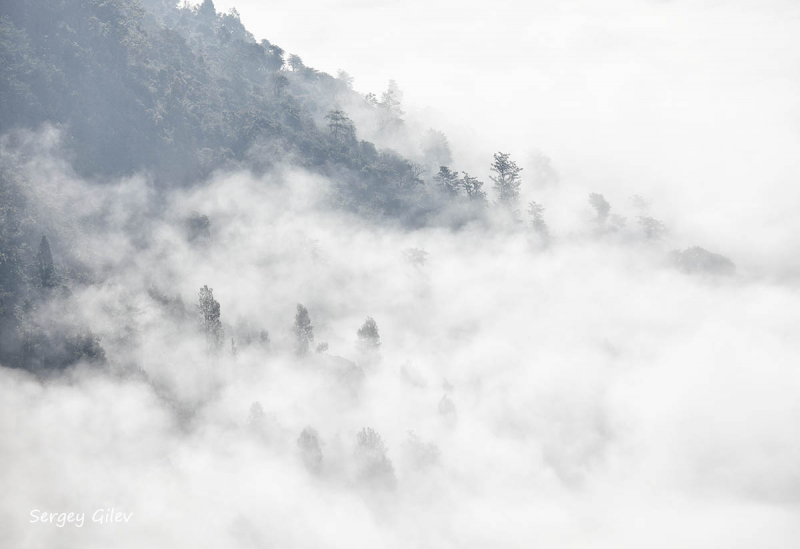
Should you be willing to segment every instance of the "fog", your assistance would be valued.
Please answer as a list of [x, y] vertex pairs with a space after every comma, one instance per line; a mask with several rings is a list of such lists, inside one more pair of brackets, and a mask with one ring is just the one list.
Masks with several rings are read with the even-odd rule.
[[[85, 357], [58, 372], [0, 366], [0, 547], [208, 547], [671, 548], [789, 549], [800, 539], [800, 377], [798, 221], [800, 9], [794, 2], [498, 2], [482, 6], [444, 2], [371, 3], [351, 1], [284, 4], [218, 0], [218, 12], [235, 6], [258, 39], [265, 37], [323, 71], [348, 70], [359, 93], [379, 92], [394, 78], [404, 92], [404, 133], [387, 135], [359, 124], [359, 135], [396, 148], [413, 159], [418, 138], [430, 127], [443, 130], [452, 146], [453, 166], [488, 181], [492, 152], [507, 151], [524, 166], [521, 204], [542, 203], [549, 234], [501, 214], [488, 183], [489, 212], [457, 225], [449, 208], [422, 227], [333, 207], [339, 189], [335, 176], [301, 168], [289, 153], [259, 170], [226, 165], [202, 181], [162, 189], [147, 169], [124, 176], [83, 177], [75, 167], [65, 126], [45, 124], [0, 137], [0, 164], [18, 170], [28, 211], [22, 223], [50, 236], [55, 269], [71, 280], [68, 291], [52, 292], [27, 309], [45, 334], [85, 325], [97, 336], [107, 359], [101, 366]], [[219, 303], [224, 339], [217, 349], [203, 331], [197, 292], [206, 285]], [[682, 268], [673, 251], [698, 246], [729, 258], [734, 268]], [[297, 304], [307, 308], [314, 335], [308, 354], [298, 353]], [[559, 184], [536, 185], [533, 152], [551, 157]], [[601, 193], [625, 223], [599, 222], [588, 193]], [[650, 215], [667, 226], [663, 238], [647, 238], [636, 218]], [[358, 333], [369, 317], [378, 324], [380, 347]], [[131, 517], [104, 524], [92, 520], [96, 510], [111, 510]], [[47, 522], [31, 520], [31, 511], [55, 514]], [[363, 442], [373, 428], [382, 441]]]
[[[797, 37], [800, 33], [800, 6], [790, 1], [701, 1], [615, 0], [607, 1], [454, 3], [446, 0], [398, 2], [320, 1], [274, 4], [248, 0], [219, 0], [219, 10], [236, 7], [257, 37], [266, 37], [303, 56], [306, 62], [332, 73], [341, 68], [355, 76], [355, 86], [361, 93], [382, 91], [390, 78], [399, 81], [411, 116], [422, 116], [421, 124], [442, 128], [453, 144], [455, 163], [480, 177], [487, 175], [487, 158], [500, 147], [522, 159], [537, 148], [552, 158], [565, 181], [614, 196], [613, 204], [635, 194], [657, 199], [663, 211], [708, 245], [731, 253], [734, 246], [760, 262], [773, 263], [778, 256], [795, 278], [798, 227], [793, 207], [798, 201], [800, 103], [796, 100], [800, 81]], [[741, 239], [731, 226], [742, 227], [749, 235]]]
[[[2, 369], [2, 483], [10, 497], [1, 498], [5, 547], [273, 546], [528, 547], [534, 542], [554, 547], [789, 547], [800, 533], [796, 515], [800, 492], [799, 443], [794, 431], [800, 416], [796, 327], [800, 310], [796, 288], [739, 271], [734, 277], [688, 276], [664, 259], [671, 242], [653, 244], [634, 233], [599, 236], [589, 218], [581, 231], [555, 235], [547, 248], [524, 227], [406, 230], [373, 224], [325, 208], [328, 180], [286, 165], [261, 178], [243, 173], [220, 174], [205, 186], [175, 193], [158, 213], [143, 176], [98, 186], [75, 177], [60, 157], [58, 132], [30, 136], [40, 147], [24, 166], [51, 197], [48, 213], [53, 222], [71, 223], [83, 243], [83, 256], [103, 281], [76, 291], [63, 305], [96, 329], [112, 363], [107, 374], [81, 364], [43, 382], [20, 370]], [[209, 356], [197, 326], [196, 290], [207, 283], [219, 301], [226, 337], [239, 341], [239, 355]], [[371, 426], [384, 438], [395, 481], [385, 485], [363, 477], [355, 453], [356, 433]], [[329, 342], [329, 350], [298, 359], [292, 352], [291, 324], [298, 301], [308, 307], [317, 342]], [[323, 444], [319, 469], [306, 468], [296, 442], [306, 426], [316, 429]], [[368, 315], [377, 320], [382, 344], [377, 358], [356, 349], [356, 331]], [[32, 508], [48, 512], [87, 511], [85, 526], [28, 523]], [[202, 211], [212, 223], [209, 238], [187, 242], [184, 219], [191, 211]], [[128, 524], [91, 524], [90, 513], [111, 507], [134, 515]], [[269, 329], [271, 349], [242, 343], [251, 329]], [[154, 298], [152, 288], [185, 302], [185, 318]], [[425, 264], [410, 264], [403, 252], [413, 247], [428, 252]], [[265, 418], [248, 426], [250, 405], [261, 403]], [[130, 373], [131, 361], [147, 374]]]

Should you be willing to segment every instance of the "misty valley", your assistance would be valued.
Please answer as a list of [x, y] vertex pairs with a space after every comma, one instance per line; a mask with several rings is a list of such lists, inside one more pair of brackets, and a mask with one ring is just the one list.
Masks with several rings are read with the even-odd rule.
[[164, 0], [22, 0], [0, 4], [0, 485], [0, 547], [404, 547], [739, 547], [788, 548], [800, 538], [800, 453], [799, 293], [796, 267], [782, 250], [791, 225], [726, 215], [710, 198], [695, 208], [684, 187], [643, 180], [594, 176], [576, 154], [556, 154], [518, 142], [470, 143], [470, 132], [445, 131], [392, 80], [378, 93], [360, 91], [350, 73], [329, 74], [247, 30], [237, 9]]

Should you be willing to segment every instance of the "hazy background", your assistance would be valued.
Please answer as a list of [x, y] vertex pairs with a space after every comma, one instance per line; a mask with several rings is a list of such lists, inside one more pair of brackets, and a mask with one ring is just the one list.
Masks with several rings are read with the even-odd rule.
[[793, 278], [800, 268], [796, 254], [800, 224], [795, 212], [800, 190], [800, 3], [789, 1], [597, 1], [459, 2], [437, 0], [396, 2], [319, 1], [275, 3], [246, 0], [218, 0], [219, 12], [235, 6], [258, 39], [265, 37], [302, 57], [308, 65], [333, 73], [342, 68], [354, 76], [358, 91], [379, 93], [391, 77], [400, 83], [409, 112], [444, 130], [454, 146], [455, 163], [484, 177], [491, 153], [499, 149], [523, 157], [536, 148], [551, 156], [566, 182], [580, 182], [606, 194], [613, 206], [635, 192], [655, 198], [680, 227], [698, 233], [707, 246], [729, 253], [733, 244], [725, 235], [729, 223], [748, 233], [736, 235], [735, 245], [761, 262], [780, 261]]

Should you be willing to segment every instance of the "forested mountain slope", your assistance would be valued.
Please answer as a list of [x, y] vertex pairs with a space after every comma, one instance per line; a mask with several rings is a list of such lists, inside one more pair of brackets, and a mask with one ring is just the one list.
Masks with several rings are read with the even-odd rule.
[[201, 181], [214, 170], [243, 168], [262, 171], [279, 162], [288, 162], [338, 177], [336, 201], [342, 207], [413, 220], [424, 211], [419, 171], [408, 160], [358, 138], [356, 127], [340, 108], [343, 104], [371, 112], [385, 134], [402, 127], [401, 112], [393, 90], [386, 91], [381, 101], [362, 98], [351, 89], [351, 78], [343, 72], [338, 79], [304, 65], [301, 59], [264, 40], [257, 42], [235, 13], [218, 14], [210, 0], [197, 7], [180, 7], [155, 1], [140, 4], [137, 0], [23, 0], [0, 5], [0, 132], [50, 122], [66, 128], [65, 144], [78, 174], [99, 179], [147, 171], [160, 187]]

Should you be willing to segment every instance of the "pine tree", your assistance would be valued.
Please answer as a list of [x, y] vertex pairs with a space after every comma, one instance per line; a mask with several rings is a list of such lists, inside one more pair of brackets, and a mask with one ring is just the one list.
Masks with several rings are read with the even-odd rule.
[[531, 217], [531, 226], [540, 236], [546, 243], [549, 239], [549, 229], [544, 219], [544, 215], [545, 207], [532, 200], [529, 204], [528, 212]]
[[505, 153], [498, 152], [494, 154], [494, 161], [489, 169], [496, 175], [490, 177], [494, 183], [494, 188], [497, 194], [499, 203], [511, 209], [516, 208], [520, 193], [521, 180], [520, 173], [522, 170], [515, 162], [510, 160], [510, 155]]
[[387, 454], [387, 449], [385, 443], [379, 433], [373, 429], [366, 427], [357, 433], [356, 456], [360, 479], [375, 488], [393, 489], [396, 485], [396, 479], [393, 465]]
[[448, 166], [440, 166], [439, 171], [433, 178], [437, 183], [446, 196], [451, 197], [459, 196], [462, 183], [458, 176], [457, 172], [452, 171]]
[[589, 198], [589, 204], [596, 210], [598, 224], [599, 223], [604, 225], [609, 216], [611, 207], [610, 205], [603, 195], [596, 193], [590, 193]]
[[297, 441], [297, 446], [304, 464], [308, 470], [314, 473], [319, 473], [322, 467], [323, 454], [321, 447], [321, 440], [316, 430], [310, 427], [306, 427], [300, 434]]
[[311, 325], [310, 317], [307, 309], [301, 304], [297, 304], [297, 310], [294, 323], [292, 330], [296, 341], [296, 353], [301, 356], [307, 355], [310, 345], [314, 340], [313, 325]]
[[214, 4], [212, 0], [204, 0], [202, 4], [197, 7], [197, 12], [203, 17], [209, 19], [215, 19], [217, 14]]
[[206, 349], [208, 353], [218, 352], [222, 347], [224, 339], [224, 330], [220, 318], [220, 303], [213, 298], [213, 290], [204, 285], [199, 292], [199, 302], [197, 306], [201, 314], [201, 326], [206, 339]]
[[379, 332], [377, 324], [372, 317], [367, 317], [364, 323], [357, 332], [359, 349], [365, 352], [371, 352], [378, 351], [381, 345]]
[[328, 122], [330, 132], [334, 140], [345, 143], [354, 143], [356, 139], [355, 127], [351, 119], [347, 116], [345, 112], [340, 109], [336, 109], [329, 112], [325, 117]]
[[483, 183], [476, 178], [471, 176], [466, 172], [462, 172], [463, 176], [461, 184], [470, 200], [483, 207], [486, 203], [486, 194], [482, 189]]
[[246, 424], [247, 429], [254, 435], [258, 437], [265, 437], [266, 433], [266, 415], [262, 405], [257, 401], [251, 404]]

